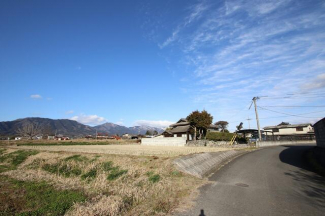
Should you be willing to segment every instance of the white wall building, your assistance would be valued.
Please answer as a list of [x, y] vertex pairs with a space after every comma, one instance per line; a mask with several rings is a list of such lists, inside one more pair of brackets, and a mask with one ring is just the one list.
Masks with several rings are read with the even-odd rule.
[[306, 123], [306, 124], [285, 125], [275, 126], [268, 126], [263, 128], [264, 130], [265, 131], [272, 134], [273, 135], [301, 135], [314, 134], [314, 130], [311, 124], [310, 123]]

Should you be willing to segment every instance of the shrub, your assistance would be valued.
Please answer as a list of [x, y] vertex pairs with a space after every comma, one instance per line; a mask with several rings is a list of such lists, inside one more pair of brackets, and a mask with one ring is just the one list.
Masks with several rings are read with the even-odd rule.
[[243, 137], [238, 137], [237, 140], [238, 143], [243, 143], [247, 144], [248, 143], [248, 139]]
[[234, 135], [234, 133], [230, 133], [216, 132], [208, 132], [206, 138], [207, 140], [218, 141], [230, 141]]

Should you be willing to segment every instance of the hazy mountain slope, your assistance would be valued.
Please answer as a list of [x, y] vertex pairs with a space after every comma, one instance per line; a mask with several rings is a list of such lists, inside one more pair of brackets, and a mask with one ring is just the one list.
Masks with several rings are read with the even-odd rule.
[[93, 127], [85, 125], [73, 120], [63, 119], [57, 119], [57, 120], [46, 118], [24, 118], [11, 121], [0, 122], [0, 136], [14, 135], [18, 135], [18, 129], [22, 127], [24, 124], [31, 123], [37, 123], [42, 129], [44, 134], [60, 134], [73, 137], [80, 137], [86, 135], [95, 135], [96, 132], [108, 133], [109, 135], [113, 135], [117, 134], [122, 135], [126, 133], [137, 135], [138, 134], [145, 134], [147, 130], [152, 131], [158, 131], [158, 133], [162, 133], [164, 129], [147, 126], [142, 126], [126, 127], [111, 123], [107, 123]]
[[42, 129], [44, 133], [57, 134], [61, 134], [69, 136], [81, 136], [95, 133], [95, 131], [92, 127], [84, 125], [73, 120], [64, 119], [60, 119], [56, 120], [45, 118], [26, 118], [22, 119], [18, 119], [13, 121], [1, 122], [0, 123], [0, 135], [16, 135], [18, 130], [18, 128], [22, 127], [22, 125], [29, 123], [37, 123]]

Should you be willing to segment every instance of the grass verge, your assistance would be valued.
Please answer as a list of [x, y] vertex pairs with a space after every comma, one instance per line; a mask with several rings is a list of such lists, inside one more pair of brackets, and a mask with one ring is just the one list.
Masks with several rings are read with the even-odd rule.
[[[0, 202], [0, 206], [7, 206], [1, 210], [4, 215], [58, 215], [62, 214], [73, 215], [109, 215], [113, 216], [122, 215], [169, 215], [188, 196], [206, 181], [176, 171], [172, 162], [174, 158], [161, 157], [96, 154], [74, 154], [63, 152], [56, 153], [43, 151], [39, 153], [30, 151], [8, 149], [0, 156], [5, 158], [3, 163], [0, 162], [1, 175], [5, 175], [12, 180], [0, 188], [0, 193], [8, 189], [6, 194]], [[85, 201], [66, 193], [67, 199], [60, 193], [72, 192], [82, 191], [92, 198]], [[18, 156], [28, 155], [23, 164], [20, 159], [20, 166], [14, 165], [13, 160]], [[71, 203], [63, 204], [54, 199], [55, 195], [63, 201], [74, 200], [75, 204], [71, 209]], [[8, 206], [5, 197], [9, 194], [14, 196], [10, 205]], [[40, 198], [34, 198], [42, 194], [51, 197], [53, 192], [53, 198]], [[36, 185], [28, 186], [26, 182], [31, 182]], [[10, 170], [12, 165], [16, 170]], [[50, 191], [45, 191], [48, 187]]]
[[[2, 165], [3, 167], [5, 166], [7, 170], [8, 168], [9, 170], [16, 169], [17, 167], [17, 166], [24, 162], [29, 156], [38, 154], [40, 152], [36, 151], [20, 150], [7, 154], [3, 154], [3, 151], [0, 157], [0, 163], [6, 163], [6, 165]], [[0, 167], [0, 173], [3, 168], [1, 169]]]
[[86, 200], [86, 196], [82, 192], [78, 191], [66, 190], [57, 190], [52, 186], [45, 182], [34, 182], [20, 181], [3, 176], [0, 176], [0, 215], [64, 215], [71, 207], [74, 203], [78, 202], [82, 202]]

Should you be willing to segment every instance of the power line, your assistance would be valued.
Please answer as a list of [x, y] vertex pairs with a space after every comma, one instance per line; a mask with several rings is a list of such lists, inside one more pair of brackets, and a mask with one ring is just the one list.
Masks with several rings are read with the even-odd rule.
[[[309, 118], [320, 118], [318, 117], [309, 117], [298, 115], [286, 113], [272, 110], [262, 107], [258, 106], [259, 108], [273, 112], [282, 114], [296, 117]], [[323, 111], [318, 111], [316, 112], [306, 113], [302, 115], [304, 115], [314, 113], [325, 112]]]
[[296, 108], [303, 107], [325, 107], [325, 105], [323, 106], [303, 106], [297, 105], [299, 106], [262, 106], [265, 107], [286, 107], [290, 108], [291, 107], [293, 108], [298, 107]]
[[268, 97], [262, 98], [263, 100], [268, 99], [272, 99], [270, 100], [277, 99], [299, 99], [314, 98], [324, 98], [325, 96], [325, 95], [320, 95], [318, 96], [286, 96], [272, 97]]

